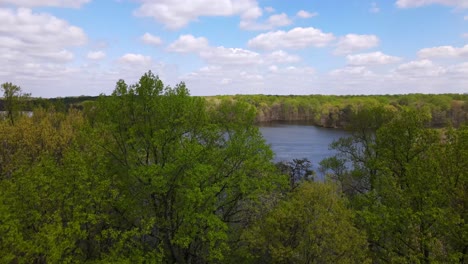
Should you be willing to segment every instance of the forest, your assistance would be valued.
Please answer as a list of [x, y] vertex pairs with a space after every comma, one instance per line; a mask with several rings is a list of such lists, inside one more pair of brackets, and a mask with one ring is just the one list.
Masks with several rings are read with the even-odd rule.
[[[0, 263], [468, 263], [468, 94], [352, 96], [288, 96], [244, 95], [203, 97], [191, 96], [184, 82], [169, 87], [151, 72], [147, 72], [133, 85], [119, 79], [112, 94], [107, 96], [60, 99], [34, 99], [12, 83], [2, 83], [0, 130]], [[315, 180], [310, 161], [298, 159], [274, 164], [274, 155], [255, 124], [273, 120], [305, 120], [319, 126], [347, 129], [352, 133], [329, 146], [339, 154], [315, 164], [326, 180]]]

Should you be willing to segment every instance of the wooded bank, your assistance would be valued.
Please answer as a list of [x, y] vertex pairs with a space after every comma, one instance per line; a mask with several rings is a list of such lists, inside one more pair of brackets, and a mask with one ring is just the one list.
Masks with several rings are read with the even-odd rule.
[[[308, 121], [312, 124], [323, 127], [332, 128], [344, 128], [349, 125], [353, 114], [365, 107], [371, 107], [382, 106], [395, 112], [407, 107], [429, 114], [431, 118], [429, 123], [431, 127], [437, 128], [449, 125], [456, 127], [468, 121], [468, 94], [409, 94], [407, 95], [367, 95], [345, 96], [315, 95], [292, 95], [288, 96], [268, 95], [242, 95], [210, 96], [204, 97], [209, 105], [216, 106], [223, 100], [229, 100], [247, 103], [255, 108], [256, 122], [289, 121]], [[57, 110], [62, 111], [72, 108], [82, 109], [96, 101], [99, 97], [87, 96], [75, 97], [53, 98], [48, 99], [38, 98], [32, 98], [23, 105], [23, 110], [30, 111], [37, 107], [48, 108], [53, 107]], [[5, 101], [0, 98], [0, 112], [5, 110]]]

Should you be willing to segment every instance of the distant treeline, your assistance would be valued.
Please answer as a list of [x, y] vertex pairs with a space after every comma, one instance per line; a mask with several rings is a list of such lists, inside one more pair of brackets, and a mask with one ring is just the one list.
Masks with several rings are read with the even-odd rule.
[[[29, 98], [23, 101], [21, 107], [23, 111], [31, 111], [37, 108], [49, 109], [53, 108], [58, 111], [66, 111], [72, 108], [76, 108], [80, 109], [83, 107], [83, 103], [87, 101], [95, 101], [100, 97], [96, 96], [81, 96], [77, 97], [73, 97], [41, 98]], [[6, 111], [5, 100], [4, 98], [0, 98], [0, 111]]]
[[435, 127], [442, 127], [450, 124], [456, 127], [468, 121], [468, 94], [410, 94], [406, 95], [353, 95], [341, 96], [319, 95], [284, 96], [272, 95], [244, 95], [207, 97], [208, 101], [215, 103], [225, 99], [246, 102], [255, 107], [257, 115], [256, 122], [287, 121], [309, 121], [315, 125], [325, 127], [342, 128], [349, 125], [352, 116], [364, 107], [376, 107], [381, 106], [395, 112], [407, 107], [430, 114], [431, 118], [430, 126]]
[[[407, 107], [430, 114], [431, 118], [430, 127], [443, 127], [449, 124], [456, 127], [468, 121], [468, 94], [410, 94], [406, 95], [353, 95], [341, 96], [319, 95], [282, 96], [274, 95], [233, 95], [205, 97], [209, 105], [216, 106], [224, 99], [248, 103], [256, 109], [256, 122], [285, 121], [309, 121], [315, 125], [324, 127], [343, 128], [349, 125], [352, 115], [364, 107], [372, 107], [382, 106], [391, 111], [398, 111]], [[46, 109], [53, 108], [58, 111], [65, 111], [71, 108], [81, 109], [87, 104], [92, 104], [99, 97], [93, 96], [53, 98], [48, 99], [40, 98], [32, 98], [26, 101], [23, 106], [23, 111], [31, 111], [36, 108], [42, 108]], [[4, 111], [5, 107], [4, 99], [0, 99], [0, 111]]]

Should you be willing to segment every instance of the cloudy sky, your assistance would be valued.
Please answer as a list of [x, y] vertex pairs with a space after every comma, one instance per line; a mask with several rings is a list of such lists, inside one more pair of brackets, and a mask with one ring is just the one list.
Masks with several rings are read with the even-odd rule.
[[384, 94], [407, 93], [468, 93], [468, 0], [232, 0], [0, 0], [0, 83], [13, 82], [34, 96], [47, 97], [110, 94], [119, 78], [133, 84], [145, 71], [151, 70], [167, 84], [173, 85], [181, 81], [185, 82], [193, 95], [244, 94]]

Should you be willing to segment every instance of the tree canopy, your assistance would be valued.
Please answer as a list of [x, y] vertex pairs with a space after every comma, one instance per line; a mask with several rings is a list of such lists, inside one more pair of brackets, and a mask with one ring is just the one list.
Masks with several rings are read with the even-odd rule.
[[[8, 83], [2, 85], [7, 113], [0, 117], [0, 263], [466, 263], [468, 258], [468, 127], [466, 123], [466, 99], [465, 95], [354, 97], [312, 96], [308, 97], [244, 96], [222, 96], [211, 98], [191, 96], [184, 82], [169, 87], [151, 72], [147, 72], [133, 85], [119, 79], [112, 94], [70, 107], [67, 100], [59, 100], [49, 105], [42, 100], [29, 116], [20, 113], [31, 102], [18, 86]], [[272, 151], [255, 124], [265, 114], [272, 118], [310, 118], [314, 124], [341, 127], [351, 130], [351, 136], [337, 140], [330, 146], [339, 154], [320, 162], [320, 171], [326, 174], [325, 181], [315, 181], [312, 163], [305, 158], [274, 164]]]

